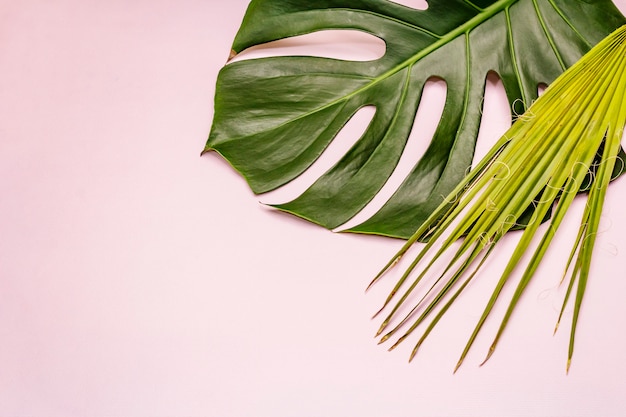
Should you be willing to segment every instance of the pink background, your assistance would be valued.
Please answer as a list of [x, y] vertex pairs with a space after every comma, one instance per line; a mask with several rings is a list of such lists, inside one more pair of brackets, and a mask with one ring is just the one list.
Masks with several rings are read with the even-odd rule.
[[[369, 320], [394, 277], [364, 296], [366, 283], [403, 243], [397, 240], [332, 233], [267, 208], [258, 203], [286, 198], [312, 179], [310, 175], [287, 190], [256, 198], [239, 176], [215, 154], [199, 157], [210, 128], [215, 81], [245, 10], [248, 1], [178, 0], [125, 1], [65, 0], [0, 1], [0, 347], [0, 416], [220, 416], [321, 416], [622, 416], [626, 411], [625, 261], [626, 247], [626, 180], [617, 181], [610, 189], [569, 377], [564, 375], [571, 308], [559, 333], [551, 336], [564, 291], [558, 284], [584, 201], [580, 200], [519, 308], [490, 363], [479, 368], [499, 320], [490, 320], [462, 369], [453, 377], [452, 369], [498, 275], [487, 272], [456, 305], [410, 366], [406, 363], [411, 342], [389, 354], [372, 339], [379, 322]], [[309, 51], [366, 60], [382, 53], [382, 46], [364, 36], [330, 34], [278, 45], [280, 54], [298, 52], [299, 44], [309, 42]], [[490, 79], [480, 153], [507, 127], [506, 103], [496, 79]], [[321, 170], [366, 126], [369, 109], [363, 111], [315, 169]], [[434, 102], [444, 100], [445, 85], [432, 82], [427, 93]], [[417, 116], [426, 122], [438, 119], [435, 107]], [[499, 259], [503, 261], [517, 237], [510, 236]], [[499, 262], [491, 262], [488, 271], [497, 271]], [[424, 1], [403, 1], [423, 8]], [[615, 2], [626, 13], [626, 0]]]

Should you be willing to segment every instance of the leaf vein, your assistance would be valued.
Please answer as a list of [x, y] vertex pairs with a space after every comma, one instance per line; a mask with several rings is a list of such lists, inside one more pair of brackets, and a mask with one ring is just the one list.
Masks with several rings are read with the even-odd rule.
[[548, 1], [551, 5], [555, 11], [567, 24], [578, 37], [586, 44], [590, 50], [593, 46], [577, 29], [572, 23], [565, 15], [563, 11], [558, 7], [554, 1], [555, 0], [548, 0]]
[[514, 74], [520, 89], [521, 97], [524, 108], [526, 108], [529, 104], [527, 101], [526, 92], [524, 91], [524, 87], [522, 83], [517, 54], [515, 46], [510, 13], [510, 8], [508, 5], [505, 9], [507, 35], [512, 65], [513, 66]]
[[[463, 108], [461, 117], [453, 142], [452, 148], [447, 157], [445, 167], [449, 164], [451, 157], [455, 154], [454, 149], [463, 130], [468, 111], [470, 97], [471, 79], [471, 61], [472, 63], [471, 55], [469, 31], [465, 33], [465, 51], [466, 73], [465, 90]], [[432, 189], [434, 191], [442, 180], [443, 176], [440, 176]]]
[[[418, 31], [440, 40], [443, 37], [420, 26], [414, 25], [406, 21], [394, 18], [390, 16], [374, 12], [367, 10], [358, 10], [360, 12], [381, 18], [385, 20], [393, 21], [402, 25]], [[354, 11], [354, 9], [344, 8], [337, 8], [333, 10], [350, 11]]]
[[464, 0], [464, 2], [476, 10], [480, 12], [484, 10], [484, 9], [474, 4], [474, 3], [469, 0]]
[[533, 0], [533, 5], [539, 22], [553, 51], [563, 71], [567, 68], [561, 55], [558, 50], [553, 38], [545, 22], [542, 14], [537, 3], [537, 0]]
[[[407, 73], [403, 87], [397, 104], [395, 113], [390, 123], [383, 136], [379, 142], [375, 147], [376, 150], [382, 145], [391, 132], [393, 126], [395, 126], [398, 121], [401, 109], [406, 100], [408, 94], [410, 83], [411, 72], [412, 64], [407, 69]], [[370, 160], [374, 157], [375, 151], [372, 151], [367, 159], [363, 165], [359, 168], [355, 174], [361, 171]]]

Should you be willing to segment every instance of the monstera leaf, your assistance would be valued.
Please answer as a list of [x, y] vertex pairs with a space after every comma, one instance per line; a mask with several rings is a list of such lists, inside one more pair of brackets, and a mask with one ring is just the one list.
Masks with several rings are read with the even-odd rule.
[[287, 183], [309, 168], [357, 111], [364, 106], [375, 106], [376, 112], [364, 133], [347, 153], [298, 198], [276, 207], [331, 229], [337, 227], [353, 217], [379, 192], [397, 165], [411, 131], [426, 80], [435, 77], [445, 80], [447, 87], [446, 103], [439, 124], [427, 150], [395, 193], [373, 218], [350, 230], [358, 232], [408, 238], [462, 179], [471, 163], [481, 116], [481, 106], [488, 72], [494, 71], [501, 78], [514, 114], [521, 114], [536, 99], [538, 85], [552, 81], [593, 46], [625, 21], [610, 0], [429, 0], [427, 10], [417, 10], [384, 0], [252, 0], [233, 45], [234, 55], [252, 46], [284, 38], [330, 29], [350, 29], [367, 32], [384, 40], [386, 47], [385, 55], [374, 61], [358, 62], [316, 57], [274, 57], [234, 62], [225, 66], [218, 77], [213, 126], [205, 151], [216, 150], [243, 175], [255, 193], [267, 192]]

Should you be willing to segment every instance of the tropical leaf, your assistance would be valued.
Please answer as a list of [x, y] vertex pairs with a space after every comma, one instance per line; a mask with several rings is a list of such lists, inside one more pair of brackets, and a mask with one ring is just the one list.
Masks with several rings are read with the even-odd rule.
[[[620, 144], [626, 124], [626, 24], [605, 39], [555, 81], [524, 115], [518, 119], [480, 163], [447, 198], [453, 204], [442, 204], [422, 225], [376, 279], [390, 268], [419, 240], [428, 238], [428, 242], [406, 270], [383, 305], [383, 309], [389, 305], [404, 284], [405, 290], [379, 329], [379, 335], [384, 332], [414, 291], [443, 254], [450, 252], [444, 271], [421, 299], [380, 340], [385, 342], [412, 320], [412, 324], [391, 348], [404, 340], [438, 308], [440, 308], [413, 350], [413, 356], [442, 316], [475, 276], [498, 242], [516, 223], [517, 219], [531, 206], [531, 218], [505, 268], [483, 313], [462, 354], [457, 367], [461, 364], [507, 283], [526, 252], [531, 250], [542, 219], [555, 204], [555, 214], [542, 235], [526, 265], [487, 357], [491, 356], [512, 313], [548, 248], [576, 194], [585, 187], [589, 189], [587, 203], [566, 269], [572, 268], [563, 308], [576, 288], [567, 365], [569, 369], [573, 352], [577, 323], [590, 271], [592, 254], [598, 231], [604, 198], [616, 166], [623, 167], [624, 161], [619, 155]], [[408, 279], [429, 253], [434, 254], [433, 260], [426, 264], [409, 285]], [[600, 155], [589, 185], [584, 184], [598, 154]], [[461, 246], [453, 247], [452, 243], [462, 238]]]
[[385, 40], [386, 52], [379, 60], [360, 62], [306, 56], [294, 57], [273, 57], [229, 63], [220, 72], [217, 83], [213, 126], [205, 151], [215, 150], [225, 157], [245, 178], [255, 193], [267, 192], [288, 183], [311, 166], [355, 113], [364, 106], [375, 106], [376, 112], [364, 133], [347, 153], [298, 198], [276, 207], [331, 229], [343, 224], [361, 210], [381, 189], [396, 167], [410, 134], [425, 82], [434, 77], [444, 79], [447, 85], [446, 101], [442, 116], [428, 149], [399, 188], [377, 214], [350, 231], [408, 238], [462, 179], [471, 163], [481, 116], [481, 107], [487, 75], [492, 70], [501, 78], [514, 114], [520, 114], [536, 99], [538, 85], [549, 83], [625, 20], [609, 0], [430, 0], [428, 10], [416, 10], [386, 0], [252, 0], [233, 45], [233, 55], [253, 46], [284, 38], [330, 29], [351, 29], [366, 32]]

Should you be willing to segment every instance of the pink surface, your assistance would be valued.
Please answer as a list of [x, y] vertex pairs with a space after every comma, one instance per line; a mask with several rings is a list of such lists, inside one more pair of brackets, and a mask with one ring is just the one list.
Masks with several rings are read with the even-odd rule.
[[[569, 326], [551, 337], [564, 290], [557, 285], [578, 220], [573, 214], [520, 306], [493, 359], [479, 368], [498, 320], [491, 320], [460, 372], [453, 376], [452, 368], [482, 308], [496, 274], [487, 274], [445, 319], [411, 365], [406, 364], [410, 344], [390, 354], [372, 338], [379, 322], [369, 320], [393, 278], [366, 296], [362, 292], [374, 273], [396, 252], [402, 242], [382, 238], [334, 234], [264, 207], [256, 202], [283, 198], [294, 190], [255, 198], [242, 180], [218, 155], [199, 156], [210, 127], [215, 82], [248, 1], [181, 0], [123, 1], [24, 0], [19, 2], [3, 1], [0, 10], [0, 252], [0, 416], [272, 416], [542, 416], [620, 416], [626, 411], [626, 375], [624, 321], [626, 222], [622, 207], [626, 201], [626, 179], [611, 185], [570, 375], [564, 375]], [[507, 113], [501, 111], [502, 93], [492, 79], [487, 104], [497, 113], [485, 123], [481, 136], [482, 150], [506, 128]], [[366, 58], [381, 52], [358, 35], [320, 50], [342, 54], [361, 42]], [[429, 91], [435, 101], [445, 97], [444, 85], [434, 83]], [[349, 129], [354, 137], [367, 121], [367, 109]], [[614, 2], [626, 13], [626, 0]]]

